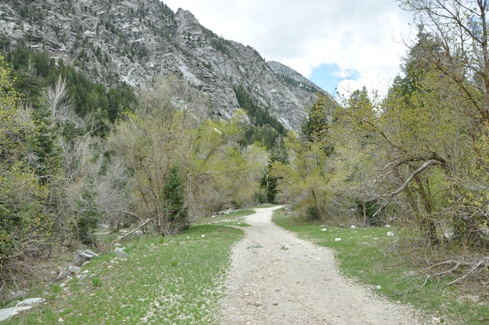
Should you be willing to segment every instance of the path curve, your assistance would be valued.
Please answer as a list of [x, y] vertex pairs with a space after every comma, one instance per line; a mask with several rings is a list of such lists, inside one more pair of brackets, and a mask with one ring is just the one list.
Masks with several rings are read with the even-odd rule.
[[336, 325], [375, 324], [393, 324], [400, 325], [427, 324], [415, 316], [414, 310], [406, 306], [389, 302], [367, 289], [356, 284], [340, 275], [335, 264], [333, 251], [297, 238], [291, 233], [271, 223], [271, 216], [274, 208], [256, 209], [256, 213], [247, 217], [247, 222], [252, 226], [245, 229], [246, 237], [234, 247], [230, 272], [225, 282], [225, 296], [221, 303], [222, 309], [221, 324], [226, 325], [248, 324], [252, 325], [267, 324], [332, 324]]

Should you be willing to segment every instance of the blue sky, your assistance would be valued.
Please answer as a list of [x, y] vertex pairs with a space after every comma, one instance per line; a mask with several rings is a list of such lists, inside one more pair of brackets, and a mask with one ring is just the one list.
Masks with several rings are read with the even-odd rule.
[[412, 20], [411, 16], [400, 9], [393, 0], [360, 0], [338, 1], [310, 0], [183, 0], [163, 0], [174, 12], [179, 8], [191, 11], [200, 23], [222, 37], [253, 47], [266, 59], [280, 62], [292, 68], [330, 92], [336, 87], [344, 94], [365, 86], [385, 93], [389, 84], [399, 72], [402, 57], [406, 52], [406, 43], [410, 43], [411, 30], [409, 24]]
[[360, 77], [360, 75], [357, 71], [353, 70], [342, 71], [340, 67], [336, 64], [323, 64], [318, 67], [312, 69], [309, 79], [324, 90], [333, 95], [335, 93], [338, 86], [340, 82], [347, 80], [357, 81]]

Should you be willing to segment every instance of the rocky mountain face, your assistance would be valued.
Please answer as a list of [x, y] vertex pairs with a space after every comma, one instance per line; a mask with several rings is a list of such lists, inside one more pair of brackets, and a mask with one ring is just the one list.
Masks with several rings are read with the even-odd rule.
[[15, 45], [21, 42], [30, 47], [48, 51], [51, 57], [61, 59], [87, 73], [93, 80], [110, 86], [122, 81], [136, 87], [143, 87], [152, 81], [156, 76], [174, 74], [180, 75], [196, 88], [208, 94], [209, 103], [214, 115], [226, 119], [231, 118], [239, 106], [234, 89], [239, 86], [243, 87], [256, 104], [265, 109], [288, 129], [298, 131], [309, 107], [317, 100], [316, 93], [322, 90], [295, 71], [277, 62], [266, 62], [255, 49], [236, 42], [223, 39], [201, 25], [190, 11], [179, 10], [175, 13], [158, 0], [3, 0], [0, 4], [0, 35], [2, 44]]

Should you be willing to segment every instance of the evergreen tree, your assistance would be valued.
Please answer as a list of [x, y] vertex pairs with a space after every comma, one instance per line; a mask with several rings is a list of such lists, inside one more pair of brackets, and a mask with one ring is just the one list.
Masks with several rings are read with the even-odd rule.
[[178, 166], [175, 165], [170, 168], [168, 178], [164, 186], [163, 191], [164, 213], [166, 214], [166, 219], [175, 227], [179, 227], [178, 231], [187, 226], [189, 221], [189, 216], [185, 201], [185, 192], [184, 183]]
[[289, 163], [288, 162], [288, 156], [283, 144], [283, 139], [280, 135], [275, 144], [269, 151], [269, 161], [266, 173], [263, 176], [260, 182], [260, 187], [264, 192], [264, 194], [260, 194], [258, 200], [259, 198], [260, 203], [275, 203], [276, 197], [278, 193], [278, 184], [281, 177], [271, 175], [273, 163], [278, 162], [285, 164]]
[[329, 138], [329, 133], [330, 125], [333, 121], [333, 112], [339, 107], [328, 94], [319, 95], [317, 102], [311, 107], [308, 116], [308, 118], [303, 125], [302, 130], [302, 134], [308, 142], [313, 143], [320, 146], [321, 149], [329, 155], [332, 154], [334, 149]]

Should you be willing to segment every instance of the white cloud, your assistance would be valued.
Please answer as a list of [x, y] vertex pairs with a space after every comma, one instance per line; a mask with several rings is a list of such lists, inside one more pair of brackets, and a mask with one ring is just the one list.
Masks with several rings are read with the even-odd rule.
[[[267, 60], [279, 61], [293, 68], [308, 78], [313, 69], [323, 64], [337, 64], [341, 73], [358, 72], [360, 76], [356, 81], [342, 81], [340, 86], [358, 87], [364, 86], [377, 88], [394, 78], [399, 71], [400, 59], [406, 52], [402, 37], [408, 35], [408, 23], [411, 19], [409, 15], [401, 11], [392, 0], [352, 0], [348, 1], [298, 0], [166, 0], [166, 4], [175, 11], [180, 7], [193, 13], [201, 24], [223, 37], [254, 47]], [[339, 74], [337, 79], [342, 79], [344, 75]]]

